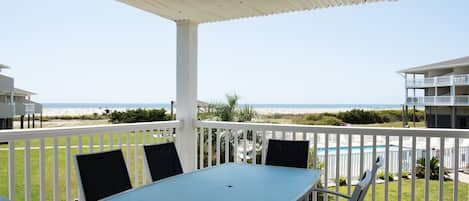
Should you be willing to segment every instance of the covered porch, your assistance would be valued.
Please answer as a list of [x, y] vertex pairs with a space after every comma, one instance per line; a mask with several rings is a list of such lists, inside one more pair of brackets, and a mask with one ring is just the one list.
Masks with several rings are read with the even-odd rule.
[[[371, 167], [374, 158], [381, 154], [385, 158], [384, 179], [374, 180], [368, 196], [372, 200], [429, 200], [437, 196], [440, 201], [446, 200], [448, 195], [455, 200], [468, 195], [467, 190], [459, 191], [460, 187], [468, 187], [457, 182], [452, 182], [453, 191], [449, 193], [445, 190], [445, 170], [451, 171], [453, 181], [459, 181], [459, 171], [465, 168], [466, 157], [462, 157], [464, 139], [469, 137], [469, 132], [462, 130], [440, 129], [356, 128], [349, 127], [240, 123], [203, 121], [197, 120], [197, 29], [199, 24], [250, 17], [270, 15], [280, 13], [375, 2], [363, 0], [279, 1], [205, 1], [192, 4], [184, 1], [156, 0], [121, 0], [121, 2], [158, 15], [176, 22], [177, 32], [177, 80], [176, 84], [177, 120], [173, 121], [48, 129], [0, 131], [0, 142], [9, 142], [0, 148], [2, 160], [6, 161], [8, 171], [2, 173], [0, 185], [4, 185], [8, 191], [0, 194], [14, 200], [73, 200], [80, 197], [73, 161], [74, 154], [97, 152], [119, 148], [124, 150], [127, 166], [131, 172], [133, 186], [137, 187], [150, 183], [149, 175], [144, 171], [141, 146], [175, 141], [185, 173], [229, 162], [241, 163], [264, 164], [268, 139], [306, 140], [310, 142], [311, 148], [308, 168], [321, 169], [324, 188], [344, 189], [350, 193], [354, 183], [361, 176], [358, 174]], [[435, 181], [431, 180], [430, 162], [432, 157], [438, 157], [440, 167], [438, 177]], [[425, 158], [423, 178], [417, 178], [417, 159]], [[343, 187], [339, 185], [342, 176], [349, 182]], [[397, 178], [394, 183], [389, 179], [392, 172]], [[390, 185], [398, 185], [395, 192], [390, 190]], [[409, 173], [409, 179], [401, 179], [405, 173]], [[438, 184], [437, 191], [432, 191], [434, 184]], [[439, 150], [431, 151], [436, 143]], [[405, 188], [404, 184], [409, 184], [410, 188]], [[424, 189], [423, 197], [419, 189]], [[420, 180], [424, 184], [417, 186]], [[383, 190], [377, 190], [380, 184]], [[251, 150], [246, 146], [252, 144]]]

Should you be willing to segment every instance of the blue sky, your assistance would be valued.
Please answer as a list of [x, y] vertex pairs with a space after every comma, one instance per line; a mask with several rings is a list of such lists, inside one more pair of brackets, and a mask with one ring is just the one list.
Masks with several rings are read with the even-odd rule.
[[[240, 95], [243, 103], [333, 103], [372, 103], [377, 104], [400, 103], [404, 100], [403, 78], [395, 71], [405, 68], [469, 55], [468, 0], [443, 1], [439, 0], [402, 0], [397, 2], [380, 3], [284, 14], [199, 25], [199, 99], [210, 101], [223, 100], [225, 94], [234, 92]], [[0, 62], [13, 68], [3, 73], [14, 77], [16, 86], [37, 92], [35, 99], [44, 102], [62, 102], [163, 103], [175, 98], [176, 27], [174, 22], [114, 1], [82, 0], [78, 1], [62, 0], [47, 1], [5, 0], [0, 2]]]

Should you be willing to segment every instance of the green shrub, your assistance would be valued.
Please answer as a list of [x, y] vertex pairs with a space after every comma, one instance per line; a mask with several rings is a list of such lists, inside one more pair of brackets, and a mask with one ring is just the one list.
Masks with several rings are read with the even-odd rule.
[[320, 119], [321, 119], [322, 115], [318, 114], [306, 114], [303, 119], [309, 121], [316, 121]]
[[129, 123], [144, 122], [161, 121], [165, 121], [170, 120], [170, 116], [166, 114], [166, 110], [162, 108], [163, 109], [142, 109], [138, 108], [140, 109], [136, 109], [128, 110], [123, 112], [119, 111], [113, 111], [110, 115], [110, 119], [109, 121], [113, 123]]
[[346, 186], [347, 184], [347, 182], [346, 177], [342, 176], [340, 176], [339, 179], [339, 186]]
[[[378, 171], [377, 177], [380, 179], [384, 180], [385, 178], [385, 173], [384, 171], [380, 171], [379, 173]], [[393, 173], [389, 172], [388, 173], [388, 177], [389, 181], [394, 181], [394, 177]]]
[[[439, 178], [439, 168], [440, 170], [439, 163], [439, 159], [435, 157], [432, 157], [430, 161], [430, 179], [434, 180], [438, 180]], [[425, 178], [425, 158], [420, 158], [422, 159], [417, 160], [416, 173], [416, 177], [419, 178]], [[445, 170], [444, 174], [448, 174], [447, 170], [446, 172]]]
[[401, 176], [401, 178], [409, 179], [409, 177], [408, 172], [403, 170]]
[[318, 125], [331, 125], [340, 126], [345, 124], [339, 119], [335, 117], [331, 116], [323, 116], [322, 118], [314, 122], [313, 124]]
[[338, 115], [339, 119], [347, 123], [358, 124], [382, 123], [383, 123], [382, 119], [379, 116], [375, 111], [367, 111], [360, 109], [354, 109], [349, 111], [344, 112], [340, 112]]

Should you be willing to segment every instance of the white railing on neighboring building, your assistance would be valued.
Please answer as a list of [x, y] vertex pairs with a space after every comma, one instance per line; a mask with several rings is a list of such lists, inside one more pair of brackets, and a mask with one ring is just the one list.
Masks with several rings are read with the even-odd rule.
[[1, 178], [8, 178], [4, 181], [0, 181], [0, 189], [8, 189], [6, 194], [0, 194], [13, 200], [39, 201], [52, 200], [74, 200], [79, 197], [77, 182], [73, 160], [75, 154], [97, 152], [114, 149], [122, 149], [126, 160], [134, 188], [143, 185], [150, 181], [144, 168], [144, 162], [142, 158], [142, 145], [171, 141], [175, 140], [175, 130], [183, 124], [178, 121], [169, 121], [167, 122], [159, 122], [111, 125], [78, 127], [38, 129], [14, 130], [8, 130], [0, 131], [0, 142], [7, 143], [0, 146], [0, 158], [6, 160], [0, 162], [0, 170]]
[[[386, 175], [383, 184], [374, 181], [369, 192], [374, 200], [388, 200], [393, 196], [397, 196], [397, 200], [415, 200], [430, 200], [430, 157], [438, 157], [440, 168], [437, 191], [439, 196], [437, 200], [453, 199], [458, 201], [457, 195], [468, 191], [459, 191], [459, 182], [452, 184], [453, 191], [445, 192], [444, 184], [446, 184], [444, 173], [445, 169], [450, 171], [453, 179], [459, 181], [459, 169], [466, 168], [469, 148], [466, 140], [469, 136], [468, 130], [443, 129], [371, 128], [270, 124], [197, 121], [194, 139], [198, 147], [194, 151], [198, 169], [229, 162], [264, 164], [267, 152], [267, 139], [308, 140], [311, 146], [310, 159], [310, 168], [321, 168], [324, 187], [338, 188], [339, 175], [347, 179], [346, 191], [351, 192], [353, 183], [365, 169], [371, 168], [374, 158], [381, 154], [385, 159], [385, 165], [382, 169], [386, 174], [394, 173], [398, 179], [405, 172], [409, 171], [410, 181], [399, 179], [392, 184], [398, 187], [395, 193], [390, 192], [391, 182]], [[73, 160], [74, 154], [94, 152], [118, 148], [122, 149], [131, 174], [133, 186], [137, 187], [149, 182], [149, 177], [143, 169], [144, 165], [141, 148], [142, 144], [151, 144], [175, 140], [177, 128], [181, 128], [183, 123], [178, 121], [144, 123], [78, 127], [0, 131], [0, 142], [9, 142], [0, 146], [0, 156], [4, 156], [5, 162], [0, 163], [0, 170], [0, 178], [9, 178], [0, 182], [0, 189], [8, 189], [6, 194], [0, 194], [15, 200], [72, 200], [79, 197]], [[425, 176], [421, 179], [416, 179], [416, 163], [419, 158], [425, 158]], [[423, 181], [424, 197], [417, 197], [416, 181]], [[377, 193], [377, 185], [383, 185], [383, 193]], [[410, 182], [410, 188], [403, 189], [403, 182]]]
[[418, 105], [433, 105], [462, 106], [469, 106], [469, 96], [465, 95], [461, 96], [434, 96], [414, 97], [408, 97], [407, 100], [407, 104]]
[[[310, 168], [321, 168], [325, 188], [332, 186], [338, 191], [339, 176], [344, 176], [347, 180], [347, 192], [351, 192], [351, 181], [358, 180], [358, 175], [366, 169], [371, 169], [375, 156], [382, 155], [385, 159], [385, 165], [382, 169], [385, 173], [384, 188], [383, 194], [378, 194], [376, 190], [377, 181], [373, 181], [370, 191], [373, 200], [390, 200], [390, 182], [388, 178], [388, 173], [394, 173], [397, 178], [397, 195], [397, 200], [402, 200], [406, 196], [405, 200], [423, 200], [427, 201], [435, 198], [430, 198], [430, 157], [438, 157], [440, 167], [450, 168], [455, 181], [459, 181], [459, 174], [461, 158], [460, 147], [466, 143], [465, 139], [469, 137], [469, 131], [449, 129], [420, 129], [398, 128], [365, 128], [326, 126], [313, 126], [222, 122], [201, 121], [197, 123], [198, 143], [198, 167], [202, 168], [229, 162], [239, 162], [257, 164], [264, 164], [267, 152], [267, 143], [269, 139], [306, 140], [310, 141], [311, 149]], [[448, 195], [454, 200], [458, 200], [458, 194], [459, 182], [453, 182], [454, 191], [445, 193], [444, 183], [445, 181], [444, 168], [440, 168], [438, 180], [438, 200], [445, 200]], [[417, 161], [420, 157], [425, 159], [424, 193], [424, 197], [416, 197], [416, 171]], [[410, 189], [403, 189], [401, 176], [404, 171], [409, 171], [411, 185]], [[439, 151], [425, 151], [435, 149]], [[448, 162], [453, 164], [448, 166]], [[451, 150], [450, 154], [446, 153]]]
[[463, 85], [469, 85], [469, 74], [462, 74], [458, 75], [450, 75], [433, 77], [419, 78], [414, 79], [416, 80], [411, 79], [407, 80], [407, 87], [411, 88], [418, 87], [431, 87], [442, 86]]

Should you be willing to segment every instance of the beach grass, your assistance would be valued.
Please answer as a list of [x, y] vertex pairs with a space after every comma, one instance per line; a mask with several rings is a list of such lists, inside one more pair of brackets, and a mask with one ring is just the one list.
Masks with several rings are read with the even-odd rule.
[[[397, 122], [392, 122], [377, 124], [352, 124], [353, 127], [377, 127], [398, 128], [402, 128], [403, 126], [403, 122], [401, 121], [395, 121]], [[425, 128], [425, 122], [416, 122], [416, 128]], [[409, 122], [409, 127], [413, 128], [414, 127], [412, 122]]]

